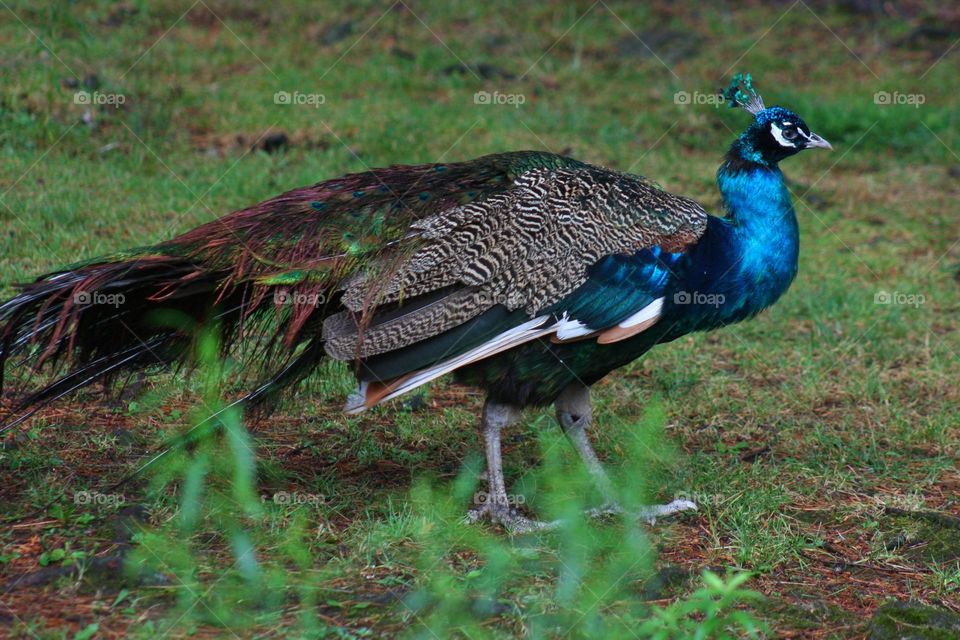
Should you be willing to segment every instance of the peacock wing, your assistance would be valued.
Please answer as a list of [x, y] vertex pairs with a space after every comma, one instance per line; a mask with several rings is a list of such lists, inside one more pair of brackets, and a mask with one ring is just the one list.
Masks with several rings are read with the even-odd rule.
[[[398, 369], [396, 360], [380, 370], [396, 372], [413, 367], [430, 366], [430, 341], [436, 341], [435, 360], [448, 360], [478, 346], [478, 340], [490, 339], [541, 316], [547, 317], [588, 280], [590, 268], [608, 256], [633, 253], [652, 246], [666, 252], [679, 252], [703, 235], [708, 215], [695, 201], [665, 192], [638, 177], [586, 165], [577, 167], [534, 168], [519, 176], [509, 189], [412, 222], [409, 233], [421, 243], [397, 265], [368, 271], [359, 270], [345, 283], [342, 301], [345, 310], [327, 319], [323, 328], [327, 354], [342, 360], [379, 358], [376, 364], [383, 365], [391, 353], [403, 354], [407, 365]], [[451, 343], [450, 334], [469, 326], [470, 332]], [[534, 326], [539, 331], [550, 330], [545, 321]]]

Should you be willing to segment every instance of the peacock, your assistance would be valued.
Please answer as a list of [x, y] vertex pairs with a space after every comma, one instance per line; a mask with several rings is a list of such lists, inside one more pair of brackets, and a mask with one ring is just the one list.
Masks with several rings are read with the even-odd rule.
[[[798, 222], [778, 162], [804, 149], [832, 147], [795, 113], [779, 106], [766, 108], [749, 75], [737, 74], [722, 94], [730, 106], [745, 109], [753, 120], [729, 148], [716, 176], [726, 215], [712, 216], [694, 200], [666, 192], [647, 179], [546, 152], [522, 151], [493, 154], [462, 162], [397, 166], [355, 173], [294, 190], [214, 220], [167, 241], [82, 262], [42, 276], [0, 306], [0, 385], [4, 369], [45, 373], [44, 384], [16, 385], [18, 398], [4, 431], [21, 422], [42, 406], [94, 382], [114, 383], [121, 373], [149, 373], [192, 360], [198, 327], [214, 327], [226, 354], [237, 352], [249, 385], [240, 401], [247, 407], [268, 407], [281, 391], [295, 387], [328, 358], [349, 363], [358, 381], [343, 410], [357, 414], [452, 372], [457, 382], [481, 388], [487, 394], [480, 423], [485, 445], [489, 500], [469, 513], [519, 532], [538, 525], [509, 504], [502, 468], [501, 435], [526, 408], [554, 405], [559, 424], [601, 487], [610, 486], [587, 434], [592, 422], [590, 386], [660, 344], [751, 318], [777, 301], [794, 281], [798, 266]], [[695, 506], [681, 500], [651, 510], [658, 515]]]

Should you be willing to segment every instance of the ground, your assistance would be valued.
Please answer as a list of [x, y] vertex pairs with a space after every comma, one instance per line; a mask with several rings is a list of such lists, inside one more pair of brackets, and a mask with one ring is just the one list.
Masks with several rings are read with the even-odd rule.
[[[958, 111], [955, 78], [960, 12], [934, 4], [796, 1], [735, 8], [659, 3], [271, 3], [250, 2], [15, 3], [0, 8], [0, 288], [76, 260], [154, 241], [294, 187], [365, 167], [458, 159], [524, 147], [556, 152], [647, 176], [719, 213], [712, 173], [746, 115], [718, 105], [712, 93], [736, 71], [750, 71], [767, 102], [794, 108], [836, 151], [804, 154], [783, 163], [801, 223], [801, 273], [783, 301], [750, 322], [662, 347], [595, 387], [597, 451], [617, 472], [621, 489], [643, 500], [689, 497], [701, 506], [653, 527], [612, 519], [559, 533], [510, 538], [494, 527], [464, 527], [458, 519], [476, 490], [478, 391], [439, 383], [422, 395], [351, 418], [339, 413], [350, 375], [331, 366], [277, 414], [245, 421], [227, 412], [220, 431], [113, 486], [232, 393], [161, 374], [105, 396], [89, 392], [59, 402], [6, 434], [0, 452], [0, 633], [28, 637], [643, 637], [640, 621], [695, 602], [705, 569], [730, 580], [738, 571], [752, 574], [730, 607], [766, 624], [770, 638], [881, 638], [890, 600], [932, 607], [915, 618], [893, 607], [914, 633], [960, 612]], [[530, 411], [504, 444], [508, 481], [523, 507], [544, 515], [590, 500], [548, 411]]]

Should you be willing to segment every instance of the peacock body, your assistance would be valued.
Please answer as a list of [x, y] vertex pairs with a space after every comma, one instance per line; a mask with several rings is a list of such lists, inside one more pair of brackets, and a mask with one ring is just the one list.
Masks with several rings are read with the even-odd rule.
[[[359, 412], [449, 373], [488, 392], [484, 424], [493, 497], [503, 492], [499, 461], [499, 432], [525, 406], [556, 403], [561, 423], [587, 461], [597, 462], [582, 431], [590, 410], [586, 388], [660, 343], [745, 320], [774, 303], [787, 289], [797, 272], [798, 224], [778, 163], [804, 148], [830, 147], [795, 114], [781, 107], [764, 108], [746, 78], [746, 95], [738, 77], [727, 97], [752, 113], [755, 120], [732, 145], [716, 176], [726, 215], [712, 217], [695, 201], [663, 191], [645, 179], [553, 154], [531, 151], [495, 154], [466, 162], [393, 167], [352, 174], [292, 191], [217, 219], [163, 243], [77, 264], [38, 279], [0, 307], [0, 370], [14, 360], [60, 372], [54, 382], [25, 396], [11, 427], [42, 405], [97, 380], [110, 380], [123, 371], [163, 367], [189, 359], [195, 326], [215, 321], [225, 350], [243, 350], [242, 361], [256, 379], [244, 401], [257, 405], [304, 378], [326, 357], [352, 363], [359, 383], [345, 408]], [[493, 499], [487, 513], [504, 522], [517, 516]], [[121, 305], [90, 304], [90, 299], [119, 294]]]

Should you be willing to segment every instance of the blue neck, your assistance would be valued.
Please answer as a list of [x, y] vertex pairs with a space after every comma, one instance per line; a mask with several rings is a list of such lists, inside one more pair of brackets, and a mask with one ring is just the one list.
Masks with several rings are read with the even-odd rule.
[[733, 163], [727, 160], [719, 169], [717, 175], [717, 185], [727, 211], [726, 219], [742, 234], [770, 240], [781, 239], [786, 235], [796, 240], [797, 232], [797, 223], [794, 209], [781, 172], [777, 166], [771, 167], [754, 163]]
[[727, 211], [724, 221], [728, 226], [730, 238], [736, 249], [738, 261], [732, 265], [731, 283], [734, 289], [733, 294], [741, 292], [746, 296], [744, 303], [751, 315], [772, 304], [786, 291], [796, 274], [799, 251], [799, 229], [794, 209], [781, 172], [776, 166], [770, 167], [761, 164], [727, 161], [720, 167], [717, 177], [717, 184]]
[[707, 229], [702, 239], [681, 258], [683, 264], [674, 291], [707, 293], [705, 305], [672, 305], [668, 295], [667, 312], [677, 327], [669, 332], [668, 340], [690, 331], [717, 328], [751, 317], [774, 303], [789, 287], [797, 271], [799, 239], [798, 223], [780, 169], [728, 157], [718, 172], [717, 182], [727, 213], [723, 218], [709, 216]]

